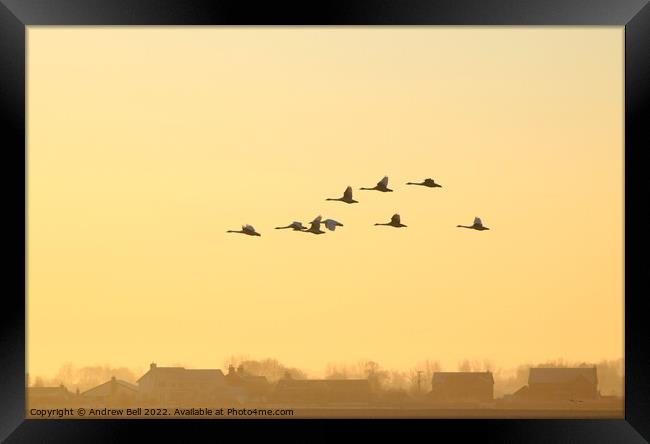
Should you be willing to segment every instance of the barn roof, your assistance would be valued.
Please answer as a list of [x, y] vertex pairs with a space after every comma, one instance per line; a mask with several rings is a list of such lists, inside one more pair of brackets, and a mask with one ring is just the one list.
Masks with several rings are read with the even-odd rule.
[[122, 380], [116, 379], [111, 379], [111, 380], [87, 390], [81, 394], [84, 396], [96, 396], [102, 394], [107, 394], [104, 392], [108, 392], [110, 388], [110, 384], [118, 385], [128, 390], [136, 392], [139, 390], [137, 386]]
[[556, 368], [551, 367], [547, 368], [531, 368], [529, 374], [529, 384], [562, 383], [570, 383], [580, 378], [584, 378], [591, 383], [597, 384], [597, 371], [596, 367], [562, 368]]
[[156, 367], [151, 367], [149, 371], [139, 378], [136, 382], [140, 382], [146, 376], [155, 374], [157, 378], [174, 379], [184, 379], [188, 378], [209, 380], [207, 379], [222, 379], [224, 376], [223, 372], [219, 369], [187, 369], [183, 367]]

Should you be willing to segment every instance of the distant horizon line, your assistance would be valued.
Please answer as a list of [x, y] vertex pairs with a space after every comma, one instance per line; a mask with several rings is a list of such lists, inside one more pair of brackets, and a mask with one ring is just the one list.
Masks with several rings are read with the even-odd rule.
[[[534, 367], [555, 364], [561, 367], [597, 366], [604, 362], [621, 361], [625, 363], [624, 357], [612, 358], [603, 358], [588, 360], [572, 360], [564, 358], [557, 358], [542, 360], [521, 361], [522, 363], [506, 366], [498, 365], [488, 359], [462, 359], [452, 366], [444, 365], [442, 360], [425, 358], [413, 364], [404, 366], [383, 366], [379, 360], [367, 359], [360, 359], [352, 361], [333, 361], [325, 364], [325, 369], [317, 370], [303, 366], [286, 364], [278, 358], [267, 357], [257, 358], [242, 356], [233, 356], [235, 364], [222, 364], [214, 366], [194, 365], [189, 363], [173, 362], [162, 364], [155, 360], [135, 366], [127, 365], [115, 365], [108, 362], [82, 365], [69, 361], [62, 362], [55, 373], [68, 366], [78, 370], [89, 368], [109, 368], [113, 370], [123, 370], [134, 371], [144, 369], [145, 373], [149, 369], [151, 364], [155, 364], [159, 367], [166, 368], [207, 369], [228, 369], [229, 365], [237, 366], [242, 362], [253, 362], [276, 361], [285, 368], [297, 370], [309, 374], [325, 374], [330, 366], [336, 368], [342, 367], [349, 368], [372, 362], [377, 364], [379, 368], [385, 371], [407, 371], [431, 363], [440, 367], [434, 371], [440, 372], [447, 371], [465, 371], [458, 368], [467, 364], [474, 369], [468, 371], [478, 371], [505, 372], [519, 369], [523, 367]], [[34, 372], [26, 371], [24, 374], [42, 378], [46, 372]]]

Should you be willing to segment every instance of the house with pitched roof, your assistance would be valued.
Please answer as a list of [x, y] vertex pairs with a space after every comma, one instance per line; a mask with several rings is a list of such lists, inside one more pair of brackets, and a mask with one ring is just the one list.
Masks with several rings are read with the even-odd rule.
[[218, 369], [187, 369], [183, 367], [159, 367], [156, 363], [152, 363], [149, 369], [137, 382], [142, 401], [160, 405], [179, 405], [184, 406], [231, 399], [232, 393], [227, 384], [223, 372]]
[[597, 399], [599, 396], [598, 388], [597, 367], [562, 368], [531, 368], [529, 373], [528, 384], [528, 388], [525, 392], [525, 397], [529, 399], [544, 400], [562, 400]]
[[372, 395], [370, 385], [368, 379], [303, 379], [305, 380], [294, 379], [287, 375], [286, 377], [278, 381], [272, 396], [272, 400], [276, 402], [281, 402], [315, 404], [322, 405], [333, 404], [342, 405], [340, 404], [352, 405], [357, 404], [364, 405], [370, 402]]
[[266, 377], [251, 374], [245, 371], [243, 365], [239, 365], [236, 370], [233, 365], [229, 365], [229, 370], [225, 377], [226, 382], [230, 386], [234, 393], [235, 398], [241, 403], [252, 402], [261, 402], [266, 401], [271, 390], [271, 386]]
[[121, 405], [137, 403], [139, 396], [139, 391], [138, 386], [112, 377], [111, 380], [99, 385], [80, 394], [80, 401], [87, 403], [101, 405]]

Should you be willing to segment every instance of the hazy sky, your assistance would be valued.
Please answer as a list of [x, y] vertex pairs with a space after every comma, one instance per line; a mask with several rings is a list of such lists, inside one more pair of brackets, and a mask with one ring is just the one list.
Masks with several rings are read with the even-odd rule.
[[[275, 357], [287, 365], [321, 372], [328, 363], [372, 359], [387, 367], [408, 368], [425, 359], [437, 359], [451, 371], [461, 359], [491, 359], [498, 367], [557, 358], [585, 361], [623, 357], [623, 27], [475, 28], [452, 27], [374, 28], [67, 28], [29, 27], [28, 32], [28, 372], [51, 375], [64, 363], [144, 367], [151, 363], [221, 368], [227, 356]], [[346, 226], [320, 236], [272, 229], [295, 220], [307, 222], [319, 214], [339, 220]], [[373, 186], [385, 174], [394, 193], [358, 191], [358, 186]], [[263, 235], [259, 238], [225, 233], [249, 222]], [[359, 204], [324, 201], [338, 196], [351, 184]], [[374, 227], [398, 211], [408, 228]], [[483, 232], [456, 228], [456, 224], [470, 224], [476, 215], [492, 230]], [[404, 186], [432, 176], [443, 189]]]

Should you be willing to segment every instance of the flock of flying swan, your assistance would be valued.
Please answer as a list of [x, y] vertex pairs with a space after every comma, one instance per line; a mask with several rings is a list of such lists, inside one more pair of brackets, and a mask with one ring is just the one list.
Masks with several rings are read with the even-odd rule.
[[[332, 219], [325, 219], [324, 221], [320, 215], [309, 223], [309, 227], [304, 226], [300, 221], [294, 221], [286, 226], [275, 227], [275, 229], [292, 229], [290, 230], [318, 234], [323, 234], [327, 232], [320, 229], [323, 224], [327, 230], [335, 231], [336, 227], [342, 227], [344, 224]], [[358, 201], [353, 199], [353, 194], [352, 187], [348, 186], [345, 190], [342, 197], [338, 198], [327, 198], [326, 201], [340, 201], [349, 204], [358, 203]], [[388, 188], [388, 177], [384, 176], [373, 188], [365, 187], [361, 187], [360, 190], [373, 190], [383, 192], [393, 192], [393, 190]], [[389, 226], [397, 228], [402, 228], [408, 226], [401, 223], [401, 218], [399, 214], [394, 214], [388, 223], [375, 223], [374, 226]], [[242, 226], [242, 230], [228, 230], [227, 233], [238, 233], [253, 236], [261, 236], [252, 225], [247, 224]], [[431, 188], [442, 188], [442, 186], [429, 177], [420, 182], [407, 182], [406, 185], [414, 185], [423, 186]], [[475, 217], [472, 225], [456, 225], [458, 227], [482, 231], [490, 229], [483, 225], [480, 217]]]

